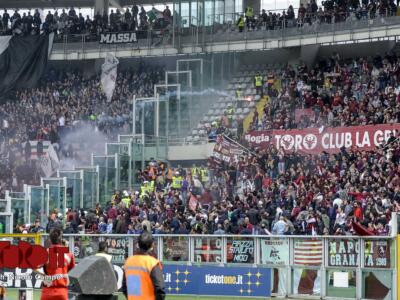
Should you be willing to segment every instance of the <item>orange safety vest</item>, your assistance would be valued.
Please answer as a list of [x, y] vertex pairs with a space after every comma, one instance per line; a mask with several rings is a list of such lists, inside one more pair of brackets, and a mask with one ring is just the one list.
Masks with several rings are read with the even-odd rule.
[[[75, 267], [75, 262], [73, 254], [67, 252], [64, 256], [64, 267], [56, 268], [57, 269], [44, 268], [45, 274], [50, 277], [54, 277], [54, 280], [51, 281], [45, 280], [43, 284], [41, 296], [41, 300], [68, 300], [68, 283], [69, 285], [68, 273], [71, 269]], [[59, 247], [62, 245], [53, 245], [50, 247]]]
[[162, 268], [160, 261], [153, 257], [149, 255], [134, 255], [128, 258], [125, 263], [124, 268], [126, 282], [127, 288], [127, 300], [155, 300], [155, 292], [153, 283], [151, 279], [150, 274], [153, 268], [158, 265]]

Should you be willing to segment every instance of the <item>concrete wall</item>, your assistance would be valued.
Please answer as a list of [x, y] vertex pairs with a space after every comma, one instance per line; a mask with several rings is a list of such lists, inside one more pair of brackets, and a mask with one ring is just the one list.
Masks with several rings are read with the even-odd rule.
[[318, 55], [320, 47], [320, 45], [307, 45], [301, 47], [300, 53], [301, 60], [309, 67], [310, 67], [315, 64], [314, 63]]
[[260, 64], [281, 63], [298, 61], [301, 54], [300, 51], [300, 47], [294, 47], [290, 48], [258, 51], [250, 51], [246, 52], [238, 53], [238, 57], [241, 64], [251, 64], [255, 65]]
[[329, 57], [335, 52], [339, 53], [342, 58], [360, 57], [380, 55], [384, 55], [386, 52], [390, 52], [395, 46], [395, 41], [382, 41], [380, 42], [374, 42], [350, 44], [339, 45], [327, 46], [321, 46], [319, 50], [318, 57], [320, 59], [324, 58]]
[[196, 145], [172, 146], [168, 147], [168, 160], [172, 161], [199, 160], [204, 160], [211, 156], [215, 143], [210, 143], [206, 144]]

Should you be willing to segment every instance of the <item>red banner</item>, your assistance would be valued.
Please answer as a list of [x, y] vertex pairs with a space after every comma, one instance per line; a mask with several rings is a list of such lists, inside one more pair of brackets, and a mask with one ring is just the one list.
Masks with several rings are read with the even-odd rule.
[[252, 131], [245, 135], [246, 140], [254, 147], [265, 147], [272, 145], [278, 148], [282, 147], [286, 150], [291, 151], [297, 151], [309, 154], [318, 154], [324, 151], [330, 153], [338, 153], [342, 147], [349, 148], [355, 148], [365, 150], [370, 150], [374, 149], [381, 144], [389, 139], [391, 132], [396, 136], [400, 129], [400, 123], [388, 124], [329, 128], [313, 128], [289, 130]]
[[238, 156], [242, 154], [243, 152], [242, 148], [222, 135], [218, 135], [216, 143], [213, 152], [213, 157], [221, 161], [224, 161], [230, 163], [238, 160]]

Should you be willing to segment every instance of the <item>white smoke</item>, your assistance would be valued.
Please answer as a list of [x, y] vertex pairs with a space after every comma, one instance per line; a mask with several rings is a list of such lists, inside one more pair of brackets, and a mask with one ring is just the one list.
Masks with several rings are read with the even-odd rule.
[[[75, 166], [89, 166], [91, 162], [91, 154], [98, 155], [105, 155], [105, 144], [107, 141], [107, 137], [100, 131], [96, 128], [88, 124], [83, 124], [69, 133], [64, 136], [63, 141], [63, 150], [60, 156], [60, 169], [68, 170], [73, 168]], [[70, 156], [68, 150], [72, 147], [73, 156]]]

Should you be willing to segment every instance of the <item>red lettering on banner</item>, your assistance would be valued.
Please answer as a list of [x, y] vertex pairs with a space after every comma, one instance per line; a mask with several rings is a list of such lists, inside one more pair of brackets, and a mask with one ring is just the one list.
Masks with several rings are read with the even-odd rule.
[[395, 134], [400, 131], [400, 123], [388, 124], [331, 128], [310, 128], [304, 129], [282, 130], [252, 131], [245, 135], [246, 140], [254, 147], [266, 147], [272, 143], [277, 148], [281, 147], [288, 151], [296, 151], [311, 154], [318, 154], [324, 151], [331, 153], [338, 153], [342, 147], [349, 148], [353, 147], [364, 150], [371, 150], [388, 140], [391, 133]]
[[0, 268], [8, 268], [12, 269], [15, 268], [28, 269], [26, 268], [37, 269], [45, 265], [46, 265], [52, 268], [63, 267], [64, 265], [64, 254], [68, 252], [68, 247], [60, 247], [50, 248], [48, 253], [44, 247], [37, 245], [32, 245], [24, 241], [19, 241], [18, 245], [11, 245], [11, 243], [7, 241], [0, 241]]

